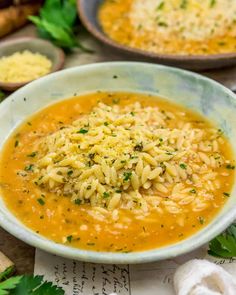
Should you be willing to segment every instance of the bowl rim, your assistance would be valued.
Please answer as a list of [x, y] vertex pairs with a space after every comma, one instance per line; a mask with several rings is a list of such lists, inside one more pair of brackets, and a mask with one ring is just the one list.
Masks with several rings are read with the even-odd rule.
[[105, 33], [101, 33], [97, 28], [97, 27], [92, 24], [86, 14], [83, 8], [83, 4], [84, 0], [77, 0], [77, 4], [79, 15], [81, 21], [89, 32], [102, 42], [105, 43], [114, 48], [121, 50], [130, 54], [134, 53], [140, 56], [145, 57], [162, 60], [169, 61], [199, 61], [197, 62], [206, 61], [210, 61], [231, 59], [236, 58], [236, 52], [228, 53], [215, 54], [205, 55], [188, 55], [168, 54], [164, 54], [151, 52], [136, 48], [124, 45], [117, 42], [108, 37]]
[[[62, 49], [56, 46], [50, 42], [46, 40], [35, 37], [19, 37], [12, 39], [1, 42], [0, 46], [0, 50], [14, 44], [18, 44], [24, 42], [30, 42], [35, 41], [45, 45], [46, 46], [50, 45], [59, 57], [59, 62], [58, 62], [54, 64], [55, 68], [48, 74], [53, 73], [61, 69], [62, 69], [63, 66], [65, 62], [65, 55]], [[16, 89], [25, 85], [35, 80], [35, 79], [31, 80], [30, 80], [22, 82], [4, 82], [0, 81], [0, 88], [12, 89]], [[16, 51], [14, 52], [17, 52], [17, 48]]]
[[[40, 235], [38, 235], [19, 221], [7, 208], [7, 211], [11, 216], [10, 220], [0, 207], [0, 226], [16, 237], [33, 246], [41, 249], [53, 254], [64, 257], [88, 262], [99, 263], [133, 264], [151, 262], [159, 260], [168, 259], [190, 252], [203, 245], [220, 233], [229, 225], [234, 221], [236, 214], [236, 205], [231, 208], [219, 218], [219, 214], [211, 221], [217, 221], [209, 230], [207, 226], [188, 238], [178, 243], [154, 249], [143, 251], [128, 253], [100, 252], [69, 247], [52, 241]], [[103, 67], [109, 66], [109, 68], [119, 66], [129, 67], [138, 66], [141, 71], [142, 67], [156, 68], [167, 71], [171, 73], [175, 73], [186, 76], [190, 76], [212, 84], [221, 89], [231, 98], [235, 101], [235, 107], [236, 105], [236, 95], [230, 90], [214, 80], [192, 72], [172, 67], [147, 63], [135, 62], [107, 62], [103, 63], [99, 63], [79, 66], [54, 73], [34, 81], [12, 94], [0, 104], [0, 113], [2, 108], [8, 107], [11, 101], [23, 96], [25, 90], [30, 91], [36, 86], [37, 87], [42, 84], [45, 80], [54, 80], [60, 76], [64, 76], [68, 73], [82, 73], [91, 70], [103, 70]]]

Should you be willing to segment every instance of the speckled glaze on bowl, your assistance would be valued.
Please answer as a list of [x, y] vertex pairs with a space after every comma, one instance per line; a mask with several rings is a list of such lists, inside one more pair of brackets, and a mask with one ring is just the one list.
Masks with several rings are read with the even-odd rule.
[[[28, 50], [34, 53], [35, 52], [39, 53], [47, 57], [52, 62], [52, 66], [51, 73], [59, 70], [63, 67], [65, 58], [64, 53], [61, 49], [55, 46], [48, 41], [36, 38], [31, 38], [27, 37], [25, 38], [18, 38], [8, 41], [2, 42], [0, 45], [0, 58], [4, 56], [8, 56], [13, 54], [16, 52], [21, 52], [25, 50]], [[32, 81], [12, 83], [6, 83], [0, 81], [0, 89], [9, 91], [13, 91], [27, 84]]]
[[[236, 96], [231, 91], [214, 81], [196, 74], [174, 68], [143, 63], [117, 62], [115, 63], [105, 63], [82, 66], [61, 71], [47, 76], [33, 82], [20, 89], [0, 104], [0, 150], [11, 132], [18, 125], [28, 116], [49, 104], [78, 95], [99, 90], [110, 91], [120, 91], [143, 92], [161, 96], [192, 109], [196, 110], [215, 122], [230, 138], [235, 153], [236, 151]], [[226, 228], [236, 217], [236, 186], [234, 186], [231, 196], [222, 210], [211, 223], [196, 234], [185, 240], [169, 246], [142, 252], [128, 253], [110, 253], [82, 250], [55, 243], [39, 235], [27, 228], [9, 212], [0, 196], [0, 225], [9, 232], [25, 242], [49, 252], [66, 257], [84, 261], [108, 263], [142, 263], [175, 257], [181, 254], [191, 251], [207, 242]]]
[[98, 21], [97, 17], [97, 13], [100, 5], [104, 0], [95, 0], [91, 1], [87, 0], [77, 0], [79, 14], [82, 22], [89, 32], [95, 36], [99, 40], [105, 44], [111, 49], [116, 51], [126, 56], [130, 59], [140, 61], [144, 61], [174, 66], [187, 69], [198, 70], [202, 70], [219, 68], [228, 66], [232, 66], [236, 64], [236, 52], [223, 54], [205, 55], [194, 55], [190, 56], [186, 55], [162, 54], [153, 53], [135, 48], [129, 47], [118, 43], [109, 38], [103, 31]]

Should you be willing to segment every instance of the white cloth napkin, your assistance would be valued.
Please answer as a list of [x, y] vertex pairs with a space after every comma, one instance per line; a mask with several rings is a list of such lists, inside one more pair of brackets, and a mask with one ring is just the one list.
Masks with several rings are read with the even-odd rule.
[[175, 290], [177, 295], [236, 295], [236, 279], [221, 267], [217, 265], [206, 260], [191, 260], [179, 267], [176, 271], [174, 277], [174, 284]]
[[[174, 275], [174, 286], [176, 295], [236, 295], [236, 277], [234, 277], [218, 265], [217, 265], [206, 260], [195, 259], [187, 262], [179, 267], [176, 271]], [[115, 292], [109, 295], [117, 295]], [[159, 295], [158, 290], [156, 294]]]

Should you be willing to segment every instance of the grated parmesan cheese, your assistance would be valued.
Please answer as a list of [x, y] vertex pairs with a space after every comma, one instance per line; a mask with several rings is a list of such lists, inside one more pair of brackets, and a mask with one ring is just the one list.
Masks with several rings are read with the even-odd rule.
[[33, 80], [38, 78], [47, 74], [51, 71], [52, 66], [52, 62], [45, 56], [38, 53], [33, 53], [27, 50], [21, 52], [17, 52], [9, 56], [2, 57], [0, 60], [0, 81], [5, 83], [9, 82], [10, 83], [25, 82]]

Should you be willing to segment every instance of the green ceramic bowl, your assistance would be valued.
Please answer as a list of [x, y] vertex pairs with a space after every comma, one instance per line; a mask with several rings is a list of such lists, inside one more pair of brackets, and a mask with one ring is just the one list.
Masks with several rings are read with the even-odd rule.
[[[118, 62], [89, 65], [73, 68], [52, 74], [30, 83], [13, 94], [0, 105], [0, 150], [9, 135], [26, 117], [52, 103], [78, 95], [99, 90], [112, 91], [119, 91], [142, 92], [159, 95], [186, 107], [197, 111], [216, 123], [230, 138], [234, 151], [236, 151], [236, 97], [232, 92], [216, 82], [196, 74], [182, 70], [163, 66], [141, 63]], [[226, 204], [210, 224], [194, 235], [176, 244], [142, 252], [130, 253], [108, 253], [82, 250], [55, 243], [37, 234], [26, 227], [9, 211], [0, 196], [0, 225], [9, 232], [25, 242], [46, 251], [62, 256], [84, 261], [108, 263], [140, 263], [175, 257], [181, 254], [194, 250], [207, 242], [226, 228], [236, 217], [236, 186], [234, 186], [232, 193]]]

